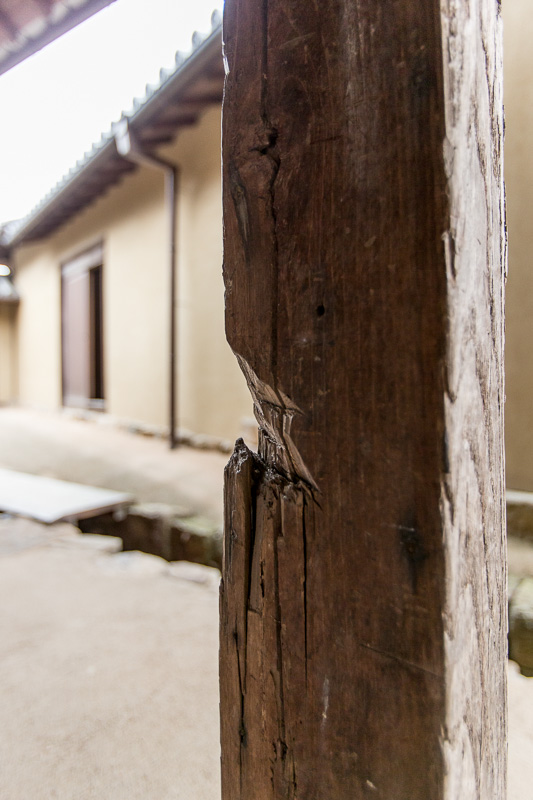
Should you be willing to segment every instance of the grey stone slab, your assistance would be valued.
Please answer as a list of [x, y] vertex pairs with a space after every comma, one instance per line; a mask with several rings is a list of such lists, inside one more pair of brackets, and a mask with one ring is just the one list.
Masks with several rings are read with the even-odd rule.
[[68, 537], [59, 538], [50, 542], [48, 546], [64, 548], [74, 548], [100, 554], [114, 554], [122, 552], [122, 540], [118, 537], [93, 534], [78, 533], [76, 537]]
[[218, 592], [221, 578], [220, 571], [216, 568], [186, 561], [171, 562], [168, 566], [167, 575], [173, 578], [207, 586]]
[[107, 557], [99, 562], [101, 571], [110, 575], [117, 575], [126, 574], [134, 576], [145, 577], [158, 576], [166, 574], [168, 567], [168, 562], [159, 556], [138, 551], [128, 551], [117, 553]]
[[0, 515], [0, 558], [31, 549], [68, 541], [74, 544], [79, 537], [79, 530], [70, 524], [62, 522], [54, 525], [45, 525], [36, 521], [8, 515]]
[[20, 472], [7, 469], [0, 469], [0, 511], [31, 518], [46, 523], [52, 523], [64, 520], [77, 520], [97, 513], [127, 505], [132, 502], [132, 496], [128, 494]]
[[177, 561], [182, 560], [202, 564], [220, 569], [222, 561], [222, 531], [210, 521], [200, 516], [193, 516], [183, 519], [174, 519], [170, 527], [170, 561]]

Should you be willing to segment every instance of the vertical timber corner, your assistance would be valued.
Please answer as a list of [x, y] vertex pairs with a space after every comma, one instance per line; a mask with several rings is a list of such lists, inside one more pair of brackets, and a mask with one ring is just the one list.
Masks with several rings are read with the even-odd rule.
[[324, 0], [226, 0], [224, 31], [226, 78], [223, 117], [224, 255], [227, 337], [249, 384], [260, 429], [259, 454], [238, 442], [226, 470], [220, 661], [223, 800], [505, 800], [506, 631], [503, 452], [503, 318], [504, 268], [500, 21], [497, 0]]

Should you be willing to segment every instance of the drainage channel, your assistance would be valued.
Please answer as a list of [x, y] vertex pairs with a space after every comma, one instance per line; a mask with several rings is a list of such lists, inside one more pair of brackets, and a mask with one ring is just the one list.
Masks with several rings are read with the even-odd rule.
[[179, 507], [158, 503], [144, 503], [133, 505], [90, 517], [77, 520], [76, 524], [83, 533], [94, 533], [119, 537], [123, 542], [123, 551], [137, 550], [164, 558], [168, 561], [189, 561], [220, 569], [222, 558], [222, 529], [206, 517], [192, 515]]

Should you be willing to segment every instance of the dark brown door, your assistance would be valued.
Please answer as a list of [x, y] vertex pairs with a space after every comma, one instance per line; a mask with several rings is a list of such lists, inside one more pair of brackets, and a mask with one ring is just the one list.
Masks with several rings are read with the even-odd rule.
[[62, 360], [63, 402], [65, 406], [102, 408], [104, 399], [103, 368], [102, 280], [102, 248], [99, 246], [62, 266]]

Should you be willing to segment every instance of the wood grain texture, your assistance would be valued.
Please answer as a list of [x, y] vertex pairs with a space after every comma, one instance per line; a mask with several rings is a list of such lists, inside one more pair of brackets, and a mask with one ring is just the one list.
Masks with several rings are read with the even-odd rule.
[[505, 637], [502, 424], [502, 333], [503, 281], [499, 21], [494, 3], [333, 0], [320, 4], [298, 0], [227, 0], [224, 27], [226, 75], [223, 128], [226, 331], [253, 395], [260, 432], [259, 455], [239, 443], [227, 469], [225, 551], [221, 597], [221, 703], [223, 800], [434, 800], [505, 798]]
[[502, 673], [507, 642], [505, 504], [503, 437], [503, 378], [504, 272], [506, 265], [506, 243], [504, 233], [502, 70], [499, 4], [478, 0], [470, 3], [446, 0], [442, 4], [442, 28], [447, 57], [444, 62], [446, 139], [444, 149], [450, 224], [444, 238], [446, 256], [448, 325], [446, 351], [445, 425], [447, 434], [448, 469], [440, 480], [446, 567], [446, 598], [443, 616], [444, 626], [447, 707], [443, 738], [448, 798], [506, 798], [506, 684]]

